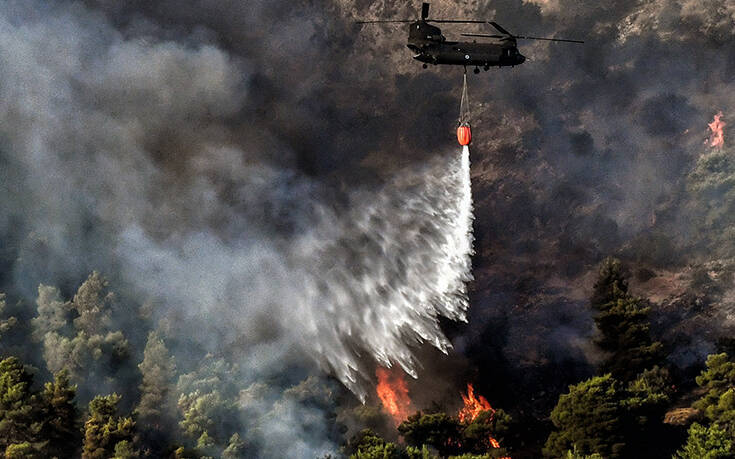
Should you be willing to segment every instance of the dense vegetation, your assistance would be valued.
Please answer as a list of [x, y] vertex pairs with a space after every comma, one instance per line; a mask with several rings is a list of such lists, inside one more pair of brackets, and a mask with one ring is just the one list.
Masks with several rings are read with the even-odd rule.
[[[63, 300], [59, 290], [42, 284], [39, 288], [35, 314], [28, 318], [19, 306], [8, 308], [5, 297], [0, 297], [0, 341], [4, 355], [0, 365], [0, 448], [7, 458], [56, 458], [216, 457], [233, 458], [258, 456], [261, 445], [248, 444], [244, 437], [247, 431], [242, 421], [248, 398], [259, 400], [267, 391], [257, 385], [242, 392], [228, 382], [236, 367], [209, 355], [183, 372], [169, 348], [164, 330], [148, 330], [138, 351], [124, 331], [115, 329], [118, 298], [109, 290], [107, 281], [98, 273], [92, 273], [68, 302]], [[549, 414], [549, 433], [545, 445], [526, 444], [519, 421], [501, 409], [484, 411], [474, 418], [461, 420], [437, 407], [412, 414], [393, 431], [378, 433], [382, 420], [375, 421], [376, 428], [349, 432], [333, 412], [334, 442], [344, 445], [332, 454], [361, 459], [384, 458], [468, 458], [529, 457], [536, 453], [553, 458], [631, 458], [636, 457], [735, 458], [735, 362], [727, 352], [710, 355], [695, 382], [668, 367], [664, 345], [652, 338], [649, 301], [632, 295], [620, 260], [608, 259], [603, 262], [590, 299], [597, 331], [593, 341], [599, 355], [598, 374], [570, 386]], [[333, 394], [321, 384], [309, 378], [286, 391], [274, 409], [281, 409], [290, 397], [324, 412], [331, 411]]]

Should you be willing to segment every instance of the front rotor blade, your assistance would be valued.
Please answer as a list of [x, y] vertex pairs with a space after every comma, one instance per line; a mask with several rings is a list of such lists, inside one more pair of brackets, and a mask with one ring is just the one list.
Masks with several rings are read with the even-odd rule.
[[479, 24], [483, 24], [488, 23], [488, 21], [478, 20], [444, 20], [431, 19], [424, 21], [426, 22], [443, 23], [458, 23]]
[[355, 21], [356, 24], [367, 24], [386, 23], [406, 23], [417, 22], [414, 20], [370, 20], [366, 21]]
[[490, 21], [489, 24], [493, 26], [493, 27], [501, 33], [506, 35], [513, 36], [513, 35], [498, 24], [496, 22]]
[[506, 35], [488, 34], [478, 34], [466, 33], [462, 33], [461, 36], [473, 37], [494, 38], [513, 38], [511, 37]]
[[514, 37], [520, 39], [538, 40], [551, 41], [562, 42], [577, 43], [582, 44], [585, 42], [584, 41], [568, 39], [548, 38], [543, 37], [521, 36], [516, 36]]

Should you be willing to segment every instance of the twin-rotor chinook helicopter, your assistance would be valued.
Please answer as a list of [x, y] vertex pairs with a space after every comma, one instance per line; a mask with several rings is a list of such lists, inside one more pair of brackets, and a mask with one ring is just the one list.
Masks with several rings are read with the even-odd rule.
[[[475, 20], [456, 20], [428, 19], [430, 3], [423, 3], [419, 20], [380, 20], [356, 21], [359, 24], [394, 23], [410, 23], [407, 47], [416, 53], [413, 58], [424, 63], [422, 67], [427, 68], [428, 64], [440, 64], [470, 66], [475, 66], [474, 73], [479, 73], [479, 67], [483, 67], [486, 72], [492, 66], [513, 66], [522, 64], [526, 59], [517, 49], [517, 39], [539, 40], [576, 43], [583, 43], [583, 41], [564, 39], [513, 35], [493, 21]], [[428, 23], [449, 23], [490, 24], [501, 34], [481, 34], [463, 33], [462, 36], [500, 39], [496, 42], [487, 43], [447, 41], [439, 28]]]

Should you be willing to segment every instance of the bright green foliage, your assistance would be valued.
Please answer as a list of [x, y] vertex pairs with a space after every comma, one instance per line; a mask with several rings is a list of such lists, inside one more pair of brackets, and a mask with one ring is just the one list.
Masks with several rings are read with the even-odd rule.
[[238, 433], [234, 433], [230, 439], [228, 445], [225, 449], [222, 454], [222, 459], [240, 459], [245, 457], [245, 444]]
[[705, 395], [692, 406], [696, 408], [702, 410], [707, 418], [718, 424], [732, 435], [735, 435], [735, 362], [730, 361], [726, 353], [710, 355], [706, 362], [707, 368], [696, 379], [697, 383], [706, 391]]
[[501, 442], [508, 429], [511, 419], [503, 410], [488, 410], [480, 413], [474, 421], [462, 423], [458, 419], [441, 412], [425, 414], [418, 412], [411, 416], [398, 427], [399, 432], [408, 444], [417, 448], [428, 446], [436, 449], [440, 456], [444, 457], [460, 454], [486, 454], [489, 450], [494, 456], [503, 456], [507, 455], [505, 450], [501, 448], [494, 448], [490, 441], [491, 437]]
[[622, 404], [623, 394], [620, 384], [608, 374], [601, 377], [595, 377], [570, 387], [570, 392], [560, 396], [558, 403], [551, 414], [551, 419], [556, 429], [549, 437], [544, 448], [544, 455], [551, 457], [563, 457], [569, 449], [582, 454], [598, 453], [607, 458], [620, 458], [626, 443], [623, 434], [626, 412]]
[[74, 401], [77, 387], [70, 384], [68, 371], [63, 371], [56, 374], [53, 382], [47, 382], [41, 394], [44, 410], [44, 423], [43, 436], [48, 442], [45, 448], [48, 457], [55, 456], [61, 458], [77, 456], [81, 441], [79, 414]]
[[351, 440], [347, 445], [347, 449], [350, 459], [403, 459], [403, 453], [397, 444], [386, 441], [368, 429], [362, 431]]
[[407, 444], [418, 447], [425, 445], [433, 446], [442, 456], [459, 453], [459, 446], [461, 435], [461, 426], [458, 420], [449, 416], [445, 413], [436, 413], [424, 414], [417, 412], [398, 426], [398, 430], [405, 440]]
[[33, 376], [26, 371], [21, 361], [13, 356], [0, 362], [0, 450], [4, 451], [10, 444], [22, 444], [27, 442], [36, 447], [40, 437], [42, 423], [38, 397], [31, 390]]
[[12, 444], [8, 446], [5, 450], [4, 459], [41, 459], [47, 457], [38, 451], [38, 450], [35, 446], [28, 442], [24, 442], [22, 443]]
[[670, 400], [668, 393], [670, 385], [668, 371], [657, 366], [643, 372], [634, 380], [628, 384], [627, 395], [623, 403], [628, 409], [637, 421], [638, 427], [645, 427], [649, 422], [661, 420], [663, 416]]
[[406, 455], [408, 459], [438, 459], [438, 456], [431, 454], [428, 447], [424, 445], [420, 448], [412, 446], [408, 446], [406, 449]]
[[686, 459], [730, 459], [735, 458], [735, 449], [733, 445], [732, 437], [726, 432], [715, 424], [705, 427], [695, 422], [688, 430], [688, 438], [686, 443], [683, 448], [676, 453], [675, 458]]
[[117, 405], [121, 398], [116, 393], [108, 396], [97, 396], [89, 403], [89, 417], [84, 426], [85, 434], [82, 457], [84, 459], [106, 459], [113, 455], [116, 445], [120, 442], [125, 441], [132, 442], [135, 424], [130, 417], [118, 417], [117, 412]]
[[127, 440], [119, 441], [115, 446], [113, 459], [137, 459], [141, 455], [136, 451], [131, 442]]
[[228, 437], [226, 431], [233, 423], [237, 416], [236, 409], [231, 401], [223, 398], [218, 392], [203, 394], [196, 392], [181, 396], [179, 400], [179, 407], [183, 414], [183, 418], [179, 424], [186, 435], [193, 439], [200, 439], [205, 433], [207, 438], [211, 438], [214, 443], [224, 443]]
[[563, 458], [564, 459], [602, 459], [604, 458], [600, 455], [596, 453], [590, 455], [580, 454], [575, 451], [573, 451], [569, 450]]

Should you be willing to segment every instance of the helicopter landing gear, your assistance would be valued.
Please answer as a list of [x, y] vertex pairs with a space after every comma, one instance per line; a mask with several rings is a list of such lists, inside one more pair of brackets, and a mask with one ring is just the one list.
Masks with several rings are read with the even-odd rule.
[[479, 67], [474, 67], [476, 68], [472, 71], [476, 74], [479, 74], [480, 70]]
[[486, 65], [483, 67], [484, 71], [488, 71], [490, 67], [488, 66], [490, 65]]
[[425, 62], [422, 66], [423, 69], [427, 69], [428, 67], [428, 66]]

